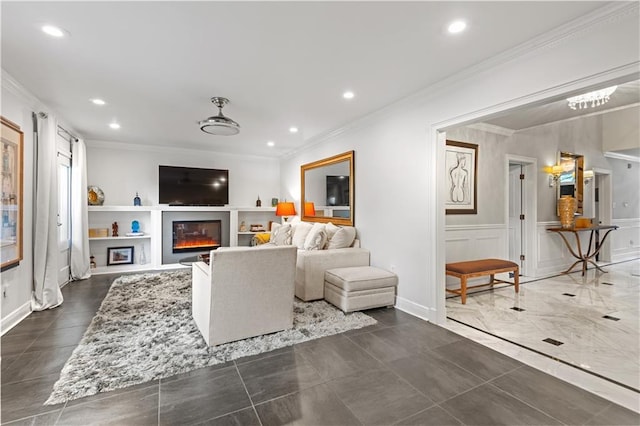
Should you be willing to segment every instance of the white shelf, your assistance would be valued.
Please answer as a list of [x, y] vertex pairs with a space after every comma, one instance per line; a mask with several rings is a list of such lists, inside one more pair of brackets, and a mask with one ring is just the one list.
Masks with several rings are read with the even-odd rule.
[[88, 206], [88, 212], [94, 211], [107, 212], [146, 212], [158, 209], [153, 206], [122, 206], [104, 205], [102, 206]]
[[97, 237], [89, 238], [90, 241], [105, 240], [124, 240], [145, 239], [150, 239], [152, 235], [143, 235], [141, 236], [128, 236], [108, 237]]
[[238, 235], [252, 235], [265, 233], [270, 234], [270, 232], [266, 231], [240, 231], [239, 230]]

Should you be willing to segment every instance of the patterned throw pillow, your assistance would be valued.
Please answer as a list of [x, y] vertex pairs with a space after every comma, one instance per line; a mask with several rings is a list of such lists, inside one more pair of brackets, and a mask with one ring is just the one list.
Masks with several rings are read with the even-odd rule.
[[284, 224], [279, 226], [273, 226], [271, 234], [270, 241], [271, 242], [278, 246], [285, 245], [291, 245], [292, 241], [292, 229], [290, 224]]

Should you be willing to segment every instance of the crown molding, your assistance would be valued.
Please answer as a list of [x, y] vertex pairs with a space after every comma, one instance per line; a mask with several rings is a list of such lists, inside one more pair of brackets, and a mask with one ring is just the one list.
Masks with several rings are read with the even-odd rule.
[[486, 132], [504, 136], [509, 137], [513, 135], [516, 131], [512, 129], [507, 128], [482, 122], [477, 123], [473, 123], [466, 126], [465, 127], [472, 129]]
[[2, 68], [1, 85], [2, 89], [6, 90], [17, 97], [35, 111], [42, 110], [49, 110], [49, 108], [40, 100], [36, 97], [17, 81], [16, 79], [3, 69]]
[[640, 162], [640, 157], [630, 155], [622, 154], [610, 151], [606, 151], [608, 152], [604, 152], [604, 157], [623, 160], [628, 161], [636, 162]]
[[[543, 51], [555, 48], [562, 44], [574, 39], [590, 34], [594, 29], [629, 19], [636, 19], [640, 9], [640, 4], [636, 2], [612, 2], [604, 6], [552, 30], [548, 31], [521, 44], [476, 64], [387, 105], [380, 109], [358, 118], [341, 127], [321, 133], [308, 139], [304, 145], [280, 156], [279, 159], [288, 159], [307, 151], [317, 145], [335, 138], [349, 131], [363, 127], [374, 122], [390, 109], [403, 105], [409, 105], [422, 102], [427, 98], [434, 96], [439, 92], [455, 85], [469, 78], [516, 59], [523, 59], [538, 55]], [[518, 101], [537, 100], [543, 99], [542, 95], [549, 93], [556, 92], [560, 89], [573, 86], [582, 81], [591, 81], [591, 77], [517, 99]], [[601, 75], [637, 72], [639, 62], [635, 62], [600, 74]], [[478, 117], [489, 115], [489, 111], [496, 112], [503, 111], [506, 105], [511, 105], [513, 101], [501, 104], [478, 111], [471, 115]], [[446, 123], [454, 123], [458, 125], [466, 121], [459, 118], [446, 120]], [[531, 102], [517, 102], [522, 105]]]
[[238, 159], [242, 160], [253, 159], [264, 161], [265, 159], [275, 161], [280, 161], [277, 157], [240, 154], [235, 154], [223, 152], [218, 152], [205, 149], [181, 147], [173, 147], [149, 145], [100, 140], [84, 140], [88, 148], [112, 150], [117, 150], [149, 153], [150, 151], [177, 155], [184, 155], [185, 153], [194, 154], [199, 154], [209, 156], [214, 155], [217, 157], [222, 157]]

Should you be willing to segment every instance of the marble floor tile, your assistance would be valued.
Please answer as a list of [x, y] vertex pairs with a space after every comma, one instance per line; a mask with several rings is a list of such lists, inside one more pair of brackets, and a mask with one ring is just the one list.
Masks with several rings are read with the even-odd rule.
[[[447, 317], [454, 320], [547, 355], [640, 391], [640, 323], [639, 319], [640, 303], [640, 277], [631, 275], [630, 271], [640, 269], [640, 259], [606, 266], [607, 274], [590, 269], [584, 278], [578, 273], [561, 275], [528, 282], [522, 286], [520, 294], [514, 295], [512, 289], [506, 288], [480, 292], [468, 297], [466, 306], [461, 304], [459, 297], [446, 299]], [[562, 342], [561, 346], [554, 346], [543, 341], [547, 338]], [[603, 318], [607, 314], [620, 320], [614, 321]], [[513, 311], [513, 305], [525, 310], [519, 312]], [[570, 297], [563, 293], [575, 295]]]

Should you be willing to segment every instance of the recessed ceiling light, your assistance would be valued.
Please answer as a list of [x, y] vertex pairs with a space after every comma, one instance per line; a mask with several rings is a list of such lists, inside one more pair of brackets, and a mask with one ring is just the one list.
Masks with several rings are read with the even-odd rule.
[[267, 144], [270, 148], [271, 147], [275, 146], [275, 142], [271, 141], [268, 141]]
[[115, 122], [113, 122], [109, 124], [109, 127], [112, 129], [120, 129], [121, 125]]
[[353, 99], [355, 95], [352, 91], [347, 91], [343, 93], [343, 98], [346, 99]]
[[42, 31], [51, 36], [56, 37], [62, 37], [64, 36], [64, 32], [59, 28], [55, 26], [49, 25], [44, 25], [41, 29], [42, 29]]
[[93, 98], [95, 99], [91, 99], [91, 102], [96, 105], [100, 105], [101, 106], [106, 104], [107, 103], [103, 100], [98, 98]]
[[290, 127], [289, 129], [290, 133], [296, 133], [298, 132], [298, 128], [296, 127]]
[[448, 32], [454, 34], [459, 33], [465, 30], [466, 26], [466, 22], [465, 22], [461, 20], [459, 20], [452, 22], [448, 27]]

